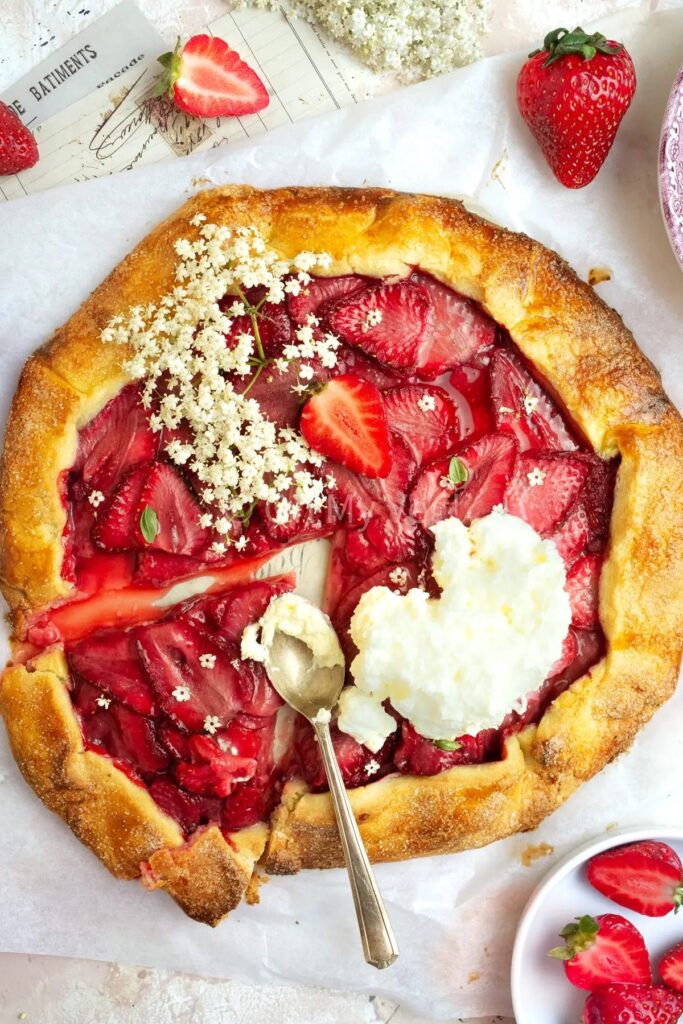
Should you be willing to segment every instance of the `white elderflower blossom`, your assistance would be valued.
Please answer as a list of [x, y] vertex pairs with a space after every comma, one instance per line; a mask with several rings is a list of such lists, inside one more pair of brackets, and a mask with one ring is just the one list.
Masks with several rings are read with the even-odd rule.
[[220, 729], [222, 724], [220, 719], [217, 716], [207, 715], [203, 723], [205, 731], [211, 735], [215, 734]]
[[531, 487], [542, 486], [546, 476], [546, 472], [541, 469], [540, 467], [536, 466], [531, 471], [526, 474], [528, 482]]
[[[268, 246], [255, 228], [230, 229], [205, 222], [201, 214], [191, 220], [198, 229], [196, 240], [180, 239], [174, 245], [179, 258], [173, 290], [157, 304], [132, 308], [126, 316], [114, 316], [102, 333], [103, 341], [130, 345], [134, 354], [123, 366], [132, 377], [143, 381], [142, 400], [152, 431], [175, 431], [183, 425], [189, 427], [187, 438], [172, 437], [164, 447], [173, 464], [187, 467], [196, 477], [198, 494], [210, 508], [202, 514], [201, 525], [214, 528], [227, 541], [232, 518], [244, 516], [259, 501], [277, 504], [291, 487], [295, 470], [307, 486], [296, 485], [295, 502], [317, 509], [321, 503], [320, 484], [310, 471], [324, 462], [296, 431], [280, 429], [263, 415], [259, 403], [249, 396], [251, 381], [273, 363], [264, 356], [258, 325], [260, 304], [251, 306], [245, 290], [261, 287], [264, 301], [279, 304], [298, 289], [286, 287], [295, 279], [299, 288], [312, 280], [308, 271], [331, 266], [330, 255], [305, 251], [287, 262]], [[336, 366], [339, 339], [321, 331], [316, 317], [310, 315], [277, 361], [277, 369], [284, 371], [292, 360], [307, 360], [297, 368], [300, 381], [311, 381], [316, 374], [310, 360], [317, 359], [326, 369]], [[236, 337], [231, 332], [235, 319], [249, 315], [253, 330], [240, 330]], [[215, 554], [225, 554], [227, 544], [220, 539], [211, 545]], [[89, 498], [97, 508], [98, 491]], [[236, 389], [235, 378], [245, 378]], [[229, 306], [224, 297], [235, 296]]]
[[216, 655], [211, 653], [204, 653], [199, 656], [199, 660], [200, 666], [206, 669], [210, 670], [214, 668], [216, 663]]
[[376, 72], [393, 72], [404, 83], [444, 73], [482, 57], [481, 39], [488, 26], [491, 8], [490, 0], [396, 0], [239, 0], [238, 7], [251, 6], [284, 10], [286, 14], [295, 15], [320, 26], [334, 38], [348, 46]]
[[434, 411], [436, 407], [436, 401], [435, 396], [429, 393], [425, 393], [417, 402], [419, 408], [425, 412]]
[[97, 509], [102, 502], [104, 502], [105, 498], [104, 494], [98, 490], [94, 490], [90, 492], [88, 497], [88, 501], [93, 508]]

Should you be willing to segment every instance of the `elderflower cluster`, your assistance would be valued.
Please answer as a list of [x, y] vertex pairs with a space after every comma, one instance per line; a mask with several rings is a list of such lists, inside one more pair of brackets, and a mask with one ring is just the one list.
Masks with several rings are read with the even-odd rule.
[[321, 27], [337, 40], [348, 46], [376, 72], [394, 72], [401, 81], [408, 82], [441, 74], [482, 57], [481, 38], [488, 26], [491, 5], [489, 0], [284, 0], [240, 0], [235, 6], [242, 7], [247, 5], [274, 9], [284, 7], [286, 14], [298, 16]]
[[[143, 381], [142, 398], [153, 431], [165, 431], [165, 449], [171, 461], [195, 474], [200, 498], [209, 509], [202, 514], [201, 525], [214, 528], [222, 536], [212, 547], [222, 554], [230, 543], [231, 517], [247, 518], [258, 501], [272, 504], [277, 522], [284, 523], [302, 505], [318, 512], [325, 504], [325, 484], [311, 471], [324, 462], [293, 429], [280, 429], [263, 415], [259, 403], [249, 396], [250, 385], [271, 362], [281, 371], [297, 360], [299, 380], [311, 380], [315, 372], [307, 360], [318, 359], [326, 368], [336, 366], [338, 338], [318, 330], [318, 320], [313, 316], [295, 332], [296, 342], [286, 346], [280, 359], [270, 360], [264, 356], [259, 329], [259, 310], [264, 302], [283, 304], [287, 294], [296, 294], [311, 281], [310, 270], [331, 265], [329, 254], [304, 252], [287, 262], [271, 249], [255, 228], [231, 229], [207, 223], [201, 213], [190, 222], [199, 229], [196, 240], [180, 239], [174, 245], [179, 258], [174, 289], [156, 305], [132, 308], [126, 316], [115, 316], [102, 333], [102, 340], [132, 346], [134, 353], [123, 367], [132, 377]], [[235, 339], [230, 333], [236, 317], [250, 316], [251, 329], [240, 332]], [[244, 290], [264, 288], [264, 296], [255, 307], [250, 305]], [[244, 378], [238, 391], [230, 379]], [[236, 297], [227, 307], [225, 295]]]

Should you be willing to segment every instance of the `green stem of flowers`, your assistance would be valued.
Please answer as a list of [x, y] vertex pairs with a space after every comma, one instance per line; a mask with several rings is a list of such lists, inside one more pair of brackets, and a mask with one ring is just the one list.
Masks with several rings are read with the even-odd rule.
[[256, 382], [258, 378], [267, 364], [268, 363], [264, 360], [258, 367], [254, 375], [245, 389], [242, 393], [242, 396], [245, 397], [249, 392]]

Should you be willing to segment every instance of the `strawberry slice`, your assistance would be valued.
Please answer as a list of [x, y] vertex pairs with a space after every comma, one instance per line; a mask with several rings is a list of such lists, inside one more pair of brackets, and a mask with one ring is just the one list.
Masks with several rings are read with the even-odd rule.
[[583, 1011], [581, 1020], [582, 1024], [677, 1024], [683, 1011], [683, 996], [663, 986], [623, 984], [608, 984], [588, 996]]
[[381, 391], [398, 386], [404, 382], [405, 376], [400, 371], [394, 370], [382, 365], [356, 348], [342, 344], [337, 351], [337, 363], [334, 375], [349, 374], [370, 382]]
[[110, 631], [95, 634], [68, 648], [68, 660], [71, 670], [101, 690], [143, 715], [151, 715], [154, 710], [154, 698], [148, 682], [137, 661], [133, 634], [120, 631]]
[[[210, 716], [219, 719], [216, 728], [227, 723], [243, 707], [245, 688], [250, 696], [254, 688], [254, 683], [247, 663], [232, 664], [235, 654], [220, 647], [215, 640], [202, 633], [189, 620], [168, 620], [140, 628], [135, 632], [140, 658], [161, 707], [170, 717], [193, 731], [202, 732], [206, 719]], [[201, 664], [207, 654], [214, 660], [209, 664]]]
[[515, 439], [508, 434], [501, 432], [483, 436], [472, 444], [459, 450], [455, 456], [465, 469], [468, 478], [462, 483], [454, 483], [450, 478], [451, 459], [440, 460], [425, 468], [418, 478], [409, 498], [409, 513], [426, 528], [450, 516], [456, 516], [468, 525], [474, 519], [487, 515], [495, 505], [502, 503], [508, 485], [513, 473], [517, 456], [517, 445]]
[[569, 432], [558, 408], [529, 373], [518, 356], [510, 351], [499, 349], [494, 352], [490, 365], [491, 383], [491, 393], [497, 426], [509, 430], [515, 434], [522, 452], [528, 449], [575, 450], [579, 445]]
[[[330, 728], [335, 754], [341, 770], [344, 783], [347, 788], [355, 788], [375, 781], [391, 770], [391, 755], [396, 743], [396, 734], [388, 738], [376, 755], [334, 725]], [[327, 780], [314, 733], [308, 723], [302, 723], [297, 732], [296, 749], [302, 768], [302, 773], [309, 786], [314, 792], [328, 789]]]
[[104, 752], [114, 759], [123, 760], [144, 778], [166, 770], [169, 762], [168, 754], [158, 741], [153, 720], [137, 713], [121, 704], [113, 702], [107, 709], [102, 709], [96, 702], [98, 691], [85, 682], [76, 682], [74, 686], [73, 701], [80, 714], [83, 731], [86, 741], [100, 752]]
[[450, 375], [451, 396], [456, 408], [462, 438], [474, 441], [484, 434], [494, 432], [496, 425], [491, 404], [489, 372], [487, 367], [464, 365], [456, 368]]
[[218, 629], [222, 639], [239, 646], [246, 626], [260, 619], [271, 600], [275, 597], [292, 590], [295, 584], [294, 573], [262, 581], [256, 581], [237, 588], [224, 594], [197, 602], [187, 615], [194, 621], [200, 617]]
[[432, 301], [432, 312], [423, 337], [417, 371], [422, 379], [433, 380], [447, 370], [467, 361], [477, 352], [493, 344], [496, 334], [496, 324], [471, 300], [466, 298], [427, 274], [414, 272], [409, 279], [424, 288]]
[[[383, 586], [401, 593], [417, 585], [419, 567], [413, 562], [407, 562], [399, 565], [387, 565], [356, 583], [342, 595], [338, 601], [336, 608], [329, 612], [339, 634], [347, 628], [356, 607], [364, 593], [376, 586]], [[405, 571], [399, 576], [396, 572], [397, 568]]]
[[589, 467], [584, 461], [569, 454], [534, 453], [528, 452], [520, 455], [505, 496], [504, 506], [507, 512], [524, 520], [540, 534], [544, 535], [555, 528], [564, 519], [577, 497], [588, 475]]
[[342, 375], [331, 380], [306, 403], [301, 414], [300, 429], [306, 441], [311, 447], [353, 471], [369, 477], [387, 477], [391, 467], [390, 441], [385, 410], [380, 393], [373, 384], [350, 375]]
[[410, 281], [400, 281], [368, 289], [340, 300], [327, 313], [327, 321], [334, 332], [343, 340], [362, 349], [383, 363], [403, 369], [414, 369], [417, 363], [420, 346], [431, 309], [431, 302], [425, 288]]
[[[200, 559], [182, 555], [174, 555], [159, 551], [150, 551], [140, 553], [134, 578], [138, 581], [157, 585], [199, 573], [205, 563]], [[222, 562], [231, 561], [233, 556], [230, 551], [223, 557]]]
[[458, 738], [458, 747], [453, 750], [443, 750], [432, 741], [418, 734], [409, 721], [403, 721], [401, 725], [401, 738], [394, 757], [395, 765], [400, 771], [411, 774], [425, 776], [435, 775], [456, 765], [465, 764], [474, 764], [483, 762], [491, 751], [496, 741], [496, 729], [483, 730], [475, 736], [463, 736]]
[[460, 438], [459, 424], [453, 403], [445, 390], [436, 386], [405, 385], [384, 392], [384, 401], [389, 429], [400, 434], [410, 447], [419, 465], [430, 462], [451, 452]]
[[98, 517], [93, 530], [93, 539], [98, 546], [110, 551], [133, 549], [139, 547], [139, 509], [142, 496], [150, 471], [151, 463], [146, 463], [129, 472], [123, 479], [102, 512]]
[[417, 466], [411, 451], [400, 435], [394, 433], [391, 437], [391, 471], [385, 479], [369, 480], [364, 482], [364, 486], [374, 501], [376, 511], [367, 524], [366, 531], [367, 539], [387, 561], [396, 562], [412, 558], [418, 550], [420, 536], [416, 524], [405, 512], [406, 496], [415, 477]]
[[680, 942], [665, 954], [659, 963], [659, 971], [662, 981], [677, 992], [683, 993], [683, 942]]
[[79, 432], [78, 452], [73, 471], [80, 471], [86, 490], [90, 492], [97, 490], [108, 496], [124, 474], [138, 464], [154, 460], [158, 447], [159, 435], [152, 432], [149, 426], [147, 414], [140, 403], [138, 385], [132, 384], [124, 388], [92, 419]]
[[[207, 547], [211, 539], [211, 531], [200, 526], [201, 509], [181, 476], [170, 464], [158, 462], [150, 466], [140, 497], [137, 512], [136, 530], [140, 546], [179, 555], [193, 555]], [[142, 519], [146, 509], [152, 509], [157, 520], [146, 537], [142, 531]]]
[[590, 884], [605, 896], [620, 905], [650, 917], [660, 917], [678, 909], [683, 902], [683, 865], [678, 855], [669, 845], [659, 841], [648, 840], [624, 845], [610, 849], [591, 858], [587, 868], [587, 877]]
[[[299, 394], [294, 390], [299, 381], [296, 361], [292, 361], [283, 371], [271, 365], [267, 367], [252, 384], [252, 376], [230, 378], [235, 391], [241, 394], [249, 387], [248, 397], [256, 401], [259, 405], [264, 416], [281, 428], [294, 428], [298, 422], [301, 400]], [[327, 380], [327, 373], [316, 371], [316, 380]]]
[[[292, 340], [293, 332], [292, 323], [283, 306], [272, 302], [264, 302], [260, 308], [258, 316], [259, 335], [266, 358], [276, 358], [281, 355], [285, 346]], [[253, 337], [253, 329], [252, 318], [247, 314], [234, 318], [229, 334], [225, 338], [229, 348], [234, 348], [240, 335], [246, 333]], [[220, 304], [228, 308], [236, 301], [235, 296], [227, 296]]]
[[290, 317], [298, 324], [305, 324], [309, 315], [316, 316], [320, 313], [324, 313], [325, 305], [330, 306], [334, 303], [355, 293], [368, 286], [369, 279], [354, 275], [323, 278], [321, 277], [312, 278], [310, 282], [302, 287], [298, 295], [287, 294], [287, 306]]
[[567, 978], [576, 987], [590, 991], [602, 986], [617, 982], [624, 982], [636, 984], [649, 984], [652, 979], [648, 953], [642, 935], [626, 918], [614, 914], [602, 914], [595, 918], [585, 915], [566, 925], [560, 934], [565, 941], [564, 945], [550, 950], [548, 955], [563, 962]]
[[213, 739], [203, 736], [192, 736], [189, 743], [192, 761], [179, 763], [176, 767], [176, 776], [180, 784], [189, 792], [220, 797], [228, 797], [236, 783], [246, 781], [254, 777], [257, 766], [255, 759], [242, 757], [224, 752]]
[[195, 117], [206, 118], [249, 115], [265, 108], [269, 102], [268, 92], [259, 77], [224, 40], [204, 34], [191, 36], [181, 49], [179, 40], [174, 51], [162, 55], [158, 60], [164, 69], [156, 88], [156, 95], [168, 93], [178, 108]]
[[591, 538], [591, 534], [588, 517], [585, 506], [580, 502], [573, 506], [565, 518], [547, 537], [553, 541], [567, 568], [571, 567], [582, 552], [584, 552]]
[[576, 561], [568, 573], [565, 588], [569, 594], [572, 613], [572, 623], [579, 628], [590, 628], [598, 623], [599, 589], [599, 582], [602, 565], [602, 556], [598, 554], [589, 554]]
[[351, 530], [346, 532], [345, 543], [343, 550], [343, 556], [345, 561], [354, 573], [365, 576], [381, 568], [386, 562], [384, 556], [371, 544], [363, 530]]
[[153, 781], [149, 788], [152, 797], [162, 810], [177, 821], [186, 837], [193, 833], [198, 827], [221, 821], [221, 804], [220, 800], [189, 793], [178, 787], [170, 777], [162, 777]]
[[360, 477], [340, 465], [330, 463], [325, 466], [325, 475], [334, 480], [334, 485], [328, 489], [328, 510], [331, 520], [352, 527], [365, 527], [374, 514], [379, 511], [376, 496], [368, 491]]

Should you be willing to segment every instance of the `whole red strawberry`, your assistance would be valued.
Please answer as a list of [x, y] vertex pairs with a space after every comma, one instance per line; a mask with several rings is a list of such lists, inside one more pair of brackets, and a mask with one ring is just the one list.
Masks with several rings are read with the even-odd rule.
[[560, 933], [566, 945], [549, 950], [549, 956], [563, 961], [567, 978], [574, 986], [590, 991], [611, 983], [622, 982], [634, 984], [649, 984], [652, 979], [648, 953], [642, 935], [628, 920], [619, 915], [603, 914], [595, 918], [585, 915], [568, 924]]
[[636, 86], [635, 69], [631, 58], [622, 44], [608, 40], [599, 33], [589, 35], [577, 27], [572, 33], [561, 27], [545, 36], [543, 49], [534, 51], [520, 70], [517, 85], [518, 107], [556, 177], [567, 188], [580, 188], [591, 182], [602, 165], [613, 143], [618, 127], [632, 100]]
[[23, 124], [17, 114], [6, 104], [0, 101], [0, 175], [14, 174], [34, 166], [37, 162], [39, 157], [38, 149], [34, 136]]
[[683, 996], [662, 986], [622, 984], [608, 985], [589, 995], [582, 1014], [582, 1024], [677, 1024], [683, 1012]]
[[224, 40], [204, 34], [192, 36], [181, 48], [179, 39], [174, 50], [157, 58], [164, 70], [155, 90], [156, 95], [168, 93], [180, 109], [196, 117], [212, 117], [246, 115], [264, 109], [269, 103], [268, 91], [259, 77]]

